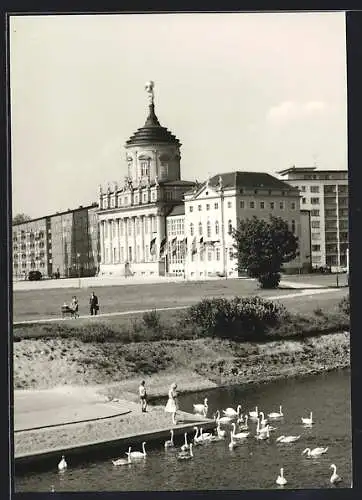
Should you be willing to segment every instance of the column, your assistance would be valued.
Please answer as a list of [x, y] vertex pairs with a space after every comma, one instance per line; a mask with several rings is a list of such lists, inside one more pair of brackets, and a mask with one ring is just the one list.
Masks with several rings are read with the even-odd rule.
[[101, 264], [104, 264], [105, 262], [104, 242], [104, 222], [102, 219], [99, 224], [100, 224], [100, 244], [101, 260]]
[[109, 241], [110, 259], [110, 263], [114, 264], [113, 253], [113, 219], [109, 219], [108, 224], [109, 222]]
[[129, 261], [128, 248], [128, 229], [129, 219], [130, 218], [126, 217], [123, 219], [124, 225], [124, 256], [125, 262], [127, 262]]
[[133, 222], [132, 224], [133, 232], [133, 250], [134, 262], [137, 262], [137, 254], [136, 250], [137, 248], [137, 244], [136, 225], [136, 218], [135, 216], [131, 218]]
[[145, 218], [146, 217], [142, 216], [140, 218], [140, 233], [141, 237], [140, 252], [141, 250], [140, 261], [142, 262], [146, 261], [145, 260], [144, 235], [144, 226]]

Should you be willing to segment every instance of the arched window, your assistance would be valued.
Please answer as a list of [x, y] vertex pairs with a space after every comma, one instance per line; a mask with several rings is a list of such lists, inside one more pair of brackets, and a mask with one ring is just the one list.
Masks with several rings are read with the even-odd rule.
[[193, 236], [194, 234], [194, 224], [192, 223], [190, 223], [190, 235]]
[[292, 220], [291, 223], [291, 229], [294, 234], [296, 229], [295, 220]]
[[202, 235], [202, 231], [203, 233], [202, 228], [202, 222], [199, 222], [198, 229], [199, 227], [199, 235]]
[[208, 238], [211, 237], [211, 226], [210, 221], [207, 221], [207, 236]]
[[218, 236], [219, 232], [219, 222], [217, 221], [215, 221], [215, 234], [217, 234]]
[[232, 222], [230, 219], [228, 222], [228, 233], [231, 234], [232, 234], [232, 230], [233, 230], [232, 226]]

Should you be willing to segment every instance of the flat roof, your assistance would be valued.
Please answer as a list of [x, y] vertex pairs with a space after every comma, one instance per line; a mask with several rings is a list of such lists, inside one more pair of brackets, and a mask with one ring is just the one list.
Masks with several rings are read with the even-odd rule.
[[85, 206], [80, 206], [76, 208], [72, 209], [68, 209], [64, 211], [60, 212], [56, 212], [52, 214], [27, 220], [25, 221], [13, 224], [13, 226], [18, 226], [29, 223], [57, 216], [59, 216], [81, 210], [89, 209], [98, 207], [98, 203], [94, 202], [93, 204]]

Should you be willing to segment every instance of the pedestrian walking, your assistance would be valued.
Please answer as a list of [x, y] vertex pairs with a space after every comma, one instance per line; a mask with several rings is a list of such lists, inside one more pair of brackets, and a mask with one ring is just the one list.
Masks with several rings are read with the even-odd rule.
[[72, 316], [75, 318], [79, 316], [79, 311], [78, 313], [79, 307], [78, 300], [76, 296], [73, 296], [72, 299], [70, 309], [71, 307], [72, 312]]
[[177, 424], [176, 415], [177, 411], [179, 408], [178, 402], [177, 385], [176, 383], [173, 383], [170, 388], [168, 394], [168, 399], [167, 403], [165, 407], [165, 412], [171, 413], [172, 417], [172, 421], [175, 426]]
[[147, 400], [147, 394], [145, 386], [145, 382], [144, 380], [140, 383], [139, 390], [139, 395], [141, 404], [141, 408], [142, 412], [146, 412], [148, 403]]
[[97, 313], [99, 309], [98, 297], [96, 296], [94, 292], [92, 292], [89, 303], [90, 305], [90, 314], [93, 315], [97, 315]]

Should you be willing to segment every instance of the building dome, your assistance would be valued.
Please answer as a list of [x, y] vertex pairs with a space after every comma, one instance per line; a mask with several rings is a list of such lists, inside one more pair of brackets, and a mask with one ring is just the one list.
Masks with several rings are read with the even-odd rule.
[[155, 113], [154, 107], [154, 103], [152, 101], [149, 107], [149, 114], [146, 120], [145, 125], [137, 130], [130, 138], [126, 143], [126, 147], [150, 144], [155, 144], [159, 143], [166, 144], [181, 146], [180, 141], [165, 127], [161, 126]]

